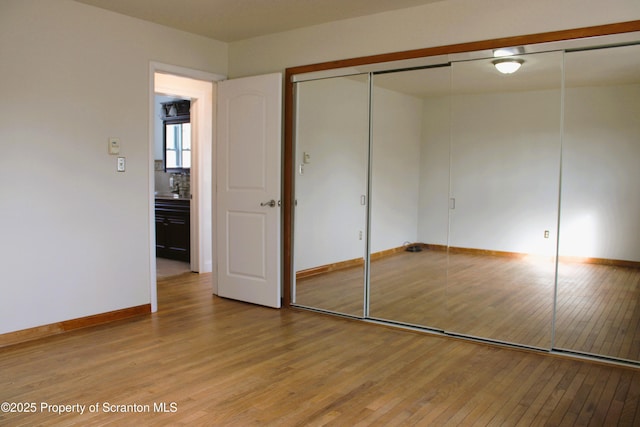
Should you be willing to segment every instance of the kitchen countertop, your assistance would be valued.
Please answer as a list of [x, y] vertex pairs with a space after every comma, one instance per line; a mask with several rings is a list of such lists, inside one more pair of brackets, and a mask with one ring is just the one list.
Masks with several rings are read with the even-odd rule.
[[156, 199], [169, 200], [190, 200], [190, 197], [182, 197], [178, 194], [170, 193], [165, 194], [163, 193], [159, 193], [161, 194], [156, 193], [155, 196]]

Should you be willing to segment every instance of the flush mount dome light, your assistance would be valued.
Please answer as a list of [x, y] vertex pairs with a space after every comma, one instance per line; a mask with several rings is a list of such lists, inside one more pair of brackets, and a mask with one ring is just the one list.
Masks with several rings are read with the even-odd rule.
[[511, 58], [503, 58], [501, 59], [497, 59], [491, 62], [500, 73], [507, 74], [511, 74], [517, 71], [525, 61], [521, 59]]

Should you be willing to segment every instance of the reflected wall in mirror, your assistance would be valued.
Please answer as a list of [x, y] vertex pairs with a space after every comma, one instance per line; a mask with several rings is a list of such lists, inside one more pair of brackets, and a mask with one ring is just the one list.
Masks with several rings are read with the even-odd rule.
[[568, 52], [565, 58], [565, 119], [563, 149], [562, 182], [556, 333], [556, 347], [576, 351], [636, 361], [640, 360], [640, 45]]
[[300, 82], [296, 84], [296, 113], [295, 137], [296, 141], [294, 259], [295, 283], [293, 299], [296, 304], [323, 310], [362, 317], [364, 302], [366, 235], [369, 127], [368, 123], [369, 75], [361, 75]]
[[[439, 329], [445, 326], [447, 302], [445, 290], [447, 265], [446, 252], [434, 248], [445, 248], [447, 243], [448, 215], [450, 112], [450, 68], [446, 66], [378, 74], [373, 75], [372, 127], [371, 220], [370, 317]], [[424, 243], [429, 243], [430, 251]]]

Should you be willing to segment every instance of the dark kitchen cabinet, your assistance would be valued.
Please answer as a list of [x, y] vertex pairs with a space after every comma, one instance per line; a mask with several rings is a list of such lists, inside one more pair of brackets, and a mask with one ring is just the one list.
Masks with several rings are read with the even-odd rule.
[[185, 199], [156, 199], [155, 206], [156, 242], [156, 257], [165, 258], [190, 262], [190, 201]]

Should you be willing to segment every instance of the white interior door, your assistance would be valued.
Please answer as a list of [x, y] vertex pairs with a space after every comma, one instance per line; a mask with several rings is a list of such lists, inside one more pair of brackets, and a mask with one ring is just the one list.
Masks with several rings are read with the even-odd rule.
[[281, 306], [280, 261], [281, 127], [282, 95], [282, 77], [280, 73], [222, 81], [218, 84], [217, 129], [217, 193], [216, 200], [217, 224], [218, 296], [225, 297], [276, 308]]

